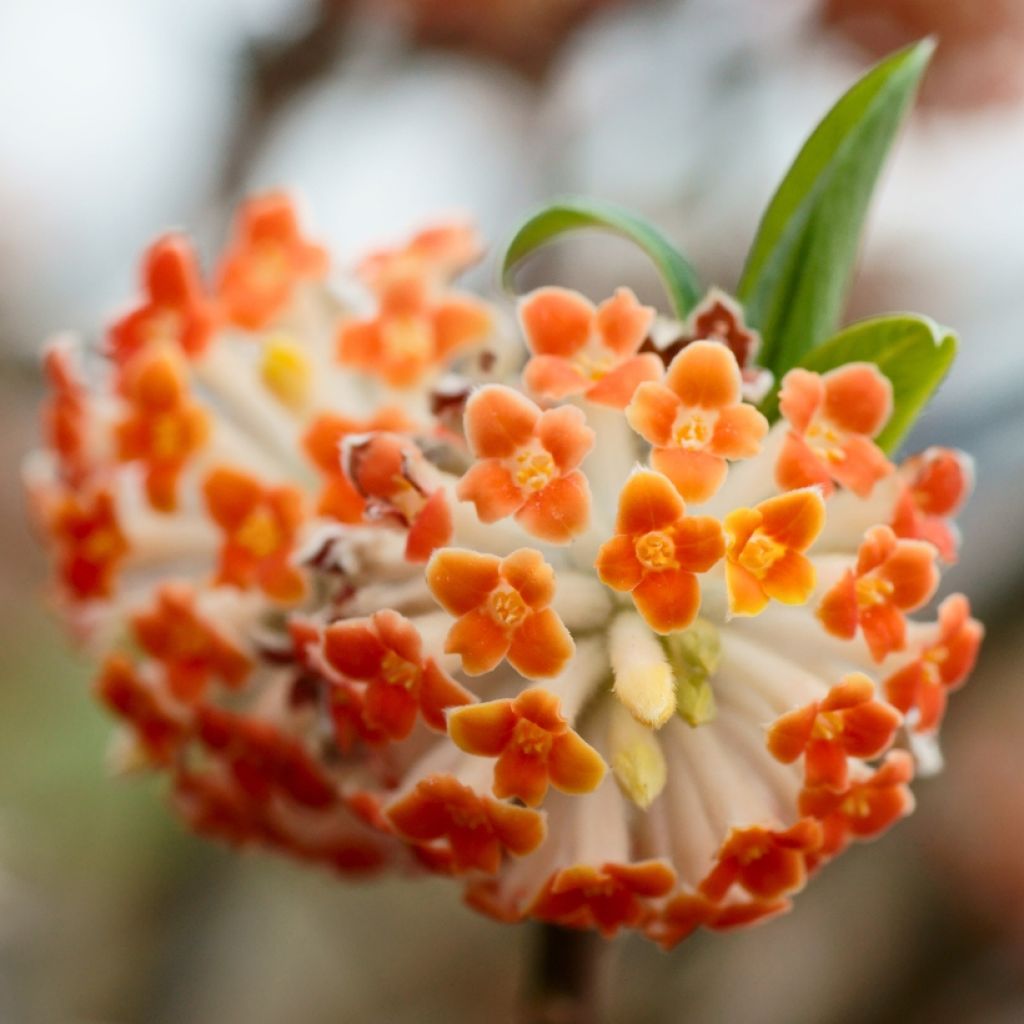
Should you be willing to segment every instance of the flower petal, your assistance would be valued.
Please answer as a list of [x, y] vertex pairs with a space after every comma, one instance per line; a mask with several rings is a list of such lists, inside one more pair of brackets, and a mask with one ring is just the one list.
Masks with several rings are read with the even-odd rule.
[[686, 628], [692, 624], [700, 608], [700, 586], [694, 573], [678, 570], [668, 571], [648, 573], [632, 591], [632, 597], [638, 610], [650, 627], [658, 633], [665, 634]]
[[590, 520], [591, 498], [589, 484], [585, 475], [579, 471], [574, 471], [567, 475], [555, 479], [540, 491], [530, 497], [515, 514], [516, 521], [533, 536], [552, 544], [565, 544], [586, 530]]
[[670, 444], [672, 439], [672, 427], [676, 416], [682, 404], [676, 394], [662, 383], [656, 382], [641, 383], [638, 387], [625, 411], [626, 418], [632, 428], [651, 444], [663, 446]]
[[686, 502], [699, 504], [707, 501], [716, 494], [725, 480], [728, 469], [725, 459], [705, 451], [676, 448], [655, 448], [651, 455], [651, 465], [671, 480], [676, 489]]
[[520, 301], [518, 313], [529, 349], [535, 354], [547, 354], [565, 357], [572, 355], [587, 343], [595, 322], [595, 311], [593, 306], [585, 297], [571, 290], [557, 287], [543, 287], [532, 292]]
[[460, 615], [479, 607], [500, 581], [499, 567], [502, 561], [496, 556], [458, 548], [445, 548], [435, 552], [425, 570], [426, 581], [438, 602], [451, 614]]
[[466, 404], [465, 425], [467, 439], [474, 453], [479, 457], [508, 458], [531, 439], [540, 416], [540, 410], [532, 401], [513, 389], [502, 385], [487, 385], [472, 394]]
[[734, 355], [726, 346], [714, 341], [695, 341], [684, 348], [673, 360], [667, 371], [665, 382], [679, 397], [684, 405], [712, 409], [719, 409], [736, 404], [741, 398], [741, 374]]
[[555, 612], [549, 608], [545, 608], [528, 616], [514, 633], [508, 653], [508, 662], [526, 678], [545, 678], [558, 675], [573, 655], [575, 648], [571, 635]]
[[683, 500], [666, 477], [659, 473], [648, 470], [640, 470], [632, 474], [627, 480], [620, 493], [616, 527], [617, 532], [630, 534], [647, 532], [662, 529], [678, 520], [684, 514], [685, 508]]
[[508, 631], [497, 623], [489, 614], [474, 609], [457, 620], [450, 629], [445, 642], [445, 653], [461, 655], [462, 669], [469, 675], [480, 675], [496, 667], [509, 650], [510, 639]]

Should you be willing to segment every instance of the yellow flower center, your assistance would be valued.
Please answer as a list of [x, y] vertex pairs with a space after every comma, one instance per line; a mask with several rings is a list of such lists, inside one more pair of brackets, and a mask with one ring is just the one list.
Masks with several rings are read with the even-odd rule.
[[856, 581], [855, 588], [858, 606], [863, 609], [885, 604], [894, 592], [894, 583], [882, 577], [869, 575], [860, 578]]
[[237, 542], [255, 556], [259, 558], [267, 557], [281, 546], [282, 540], [281, 532], [275, 519], [269, 509], [262, 507], [254, 510], [246, 517], [236, 534]]
[[165, 413], [155, 418], [152, 425], [152, 455], [157, 459], [168, 460], [184, 452], [186, 439], [181, 417], [174, 413]]
[[841, 446], [844, 439], [842, 434], [827, 422], [816, 420], [811, 423], [806, 432], [806, 438], [812, 450], [816, 456], [824, 461], [839, 463], [846, 459], [846, 455]]
[[526, 617], [529, 610], [525, 602], [519, 593], [510, 587], [503, 587], [492, 592], [488, 599], [488, 612], [495, 621], [506, 628], [513, 628], [521, 624]]
[[753, 533], [744, 546], [738, 558], [738, 563], [758, 579], [763, 579], [767, 572], [788, 552], [785, 546], [758, 529]]
[[675, 444], [685, 449], [692, 450], [700, 450], [706, 447], [712, 436], [716, 415], [703, 410], [686, 409], [678, 414], [672, 430], [672, 437]]
[[867, 817], [871, 811], [871, 804], [867, 792], [861, 787], [850, 792], [841, 803], [841, 812], [848, 817]]
[[550, 750], [552, 743], [552, 734], [535, 723], [525, 719], [520, 719], [515, 726], [512, 742], [519, 751], [525, 755], [540, 758], [546, 757]]
[[635, 553], [638, 560], [644, 568], [653, 571], [659, 571], [676, 568], [678, 563], [675, 557], [675, 543], [669, 534], [663, 531], [651, 531], [641, 536], [635, 543]]
[[154, 311], [146, 318], [143, 332], [146, 342], [153, 345], [163, 342], [177, 342], [181, 334], [183, 323], [183, 318], [177, 310], [165, 307]]
[[771, 845], [767, 840], [762, 840], [750, 843], [744, 847], [737, 857], [740, 865], [747, 866], [760, 859], [768, 853]]
[[615, 362], [614, 356], [603, 352], [589, 352], [585, 350], [576, 355], [571, 364], [584, 376], [593, 381], [601, 380], [612, 368]]
[[487, 826], [487, 818], [482, 808], [464, 805], [455, 805], [449, 804], [447, 808], [449, 820], [456, 828], [468, 830], [475, 830]]
[[821, 712], [817, 717], [812, 732], [812, 738], [819, 740], [833, 741], [843, 733], [844, 727], [842, 712], [837, 711]]
[[926, 650], [922, 657], [922, 668], [927, 682], [932, 685], [938, 685], [941, 681], [940, 665], [948, 659], [949, 650], [943, 645], [937, 645]]
[[418, 684], [421, 674], [419, 666], [403, 658], [394, 651], [389, 650], [382, 661], [381, 673], [387, 684], [399, 686], [411, 692]]
[[552, 456], [544, 451], [536, 451], [528, 449], [520, 452], [514, 457], [516, 466], [514, 473], [514, 479], [521, 488], [535, 492], [544, 489], [556, 473], [556, 467]]
[[108, 528], [103, 528], [91, 532], [81, 547], [82, 553], [86, 559], [92, 562], [99, 563], [115, 553], [118, 547], [118, 537], [115, 531]]
[[288, 266], [287, 254], [284, 247], [275, 243], [265, 242], [260, 244], [247, 268], [247, 282], [254, 290], [267, 290], [275, 288], [283, 282]]
[[383, 325], [382, 335], [385, 349], [389, 361], [407, 361], [418, 364], [428, 362], [433, 355], [433, 333], [428, 322], [423, 318], [415, 316], [392, 316]]

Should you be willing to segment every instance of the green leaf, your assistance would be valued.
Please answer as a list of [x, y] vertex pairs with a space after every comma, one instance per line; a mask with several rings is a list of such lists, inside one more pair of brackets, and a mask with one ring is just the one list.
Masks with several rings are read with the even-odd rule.
[[[822, 373], [850, 362], [859, 361], [874, 362], [889, 379], [893, 387], [894, 403], [893, 413], [886, 427], [876, 440], [883, 450], [892, 453], [909, 430], [952, 364], [958, 348], [958, 336], [927, 318], [908, 314], [900, 314], [870, 319], [851, 325], [803, 357], [798, 364], [806, 369]], [[778, 397], [774, 393], [761, 407], [770, 420], [778, 417]]]
[[868, 204], [882, 166], [933, 51], [934, 41], [927, 39], [898, 52], [875, 66], [838, 101], [807, 140], [768, 206], [749, 253], [737, 293], [744, 305], [747, 319], [762, 332], [761, 362], [780, 376], [806, 352], [836, 331], [848, 289]]
[[667, 290], [674, 314], [682, 320], [697, 301], [700, 294], [696, 273], [688, 262], [661, 233], [646, 221], [624, 209], [602, 201], [573, 197], [568, 197], [554, 201], [528, 218], [518, 229], [508, 246], [503, 259], [501, 273], [503, 285], [511, 292], [514, 270], [529, 254], [565, 233], [585, 228], [595, 228], [616, 234], [633, 242], [642, 249], [655, 265]]

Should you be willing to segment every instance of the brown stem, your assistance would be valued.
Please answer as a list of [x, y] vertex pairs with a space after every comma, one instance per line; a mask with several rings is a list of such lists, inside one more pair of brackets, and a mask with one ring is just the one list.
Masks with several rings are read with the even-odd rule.
[[610, 943], [595, 933], [561, 928], [553, 925], [538, 925], [532, 958], [526, 978], [518, 1024], [597, 1024], [601, 1020], [602, 998], [605, 991], [604, 967]]

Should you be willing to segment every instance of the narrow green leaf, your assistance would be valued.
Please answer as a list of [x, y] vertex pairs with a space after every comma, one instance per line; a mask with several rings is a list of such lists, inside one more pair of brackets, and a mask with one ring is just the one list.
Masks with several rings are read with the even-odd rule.
[[934, 41], [927, 39], [894, 54], [874, 67], [838, 101], [807, 140], [768, 206], [750, 250], [737, 292], [748, 318], [762, 333], [761, 361], [779, 376], [836, 330], [848, 290], [868, 204], [882, 166], [933, 51]]
[[642, 249], [655, 265], [667, 290], [675, 316], [683, 318], [696, 303], [700, 294], [697, 277], [692, 267], [664, 236], [646, 221], [624, 209], [602, 201], [573, 197], [568, 197], [554, 201], [528, 218], [519, 228], [507, 247], [502, 263], [501, 273], [503, 285], [511, 292], [513, 275], [516, 268], [529, 254], [565, 233], [585, 228], [595, 228], [616, 234], [633, 242]]
[[[821, 373], [853, 361], [874, 362], [893, 385], [894, 409], [889, 422], [877, 439], [879, 446], [887, 452], [893, 451], [907, 433], [950, 368], [958, 348], [958, 336], [927, 318], [908, 314], [900, 314], [870, 319], [853, 324], [803, 357], [797, 365]], [[762, 406], [762, 411], [772, 420], [778, 417], [778, 393], [773, 393]]]

